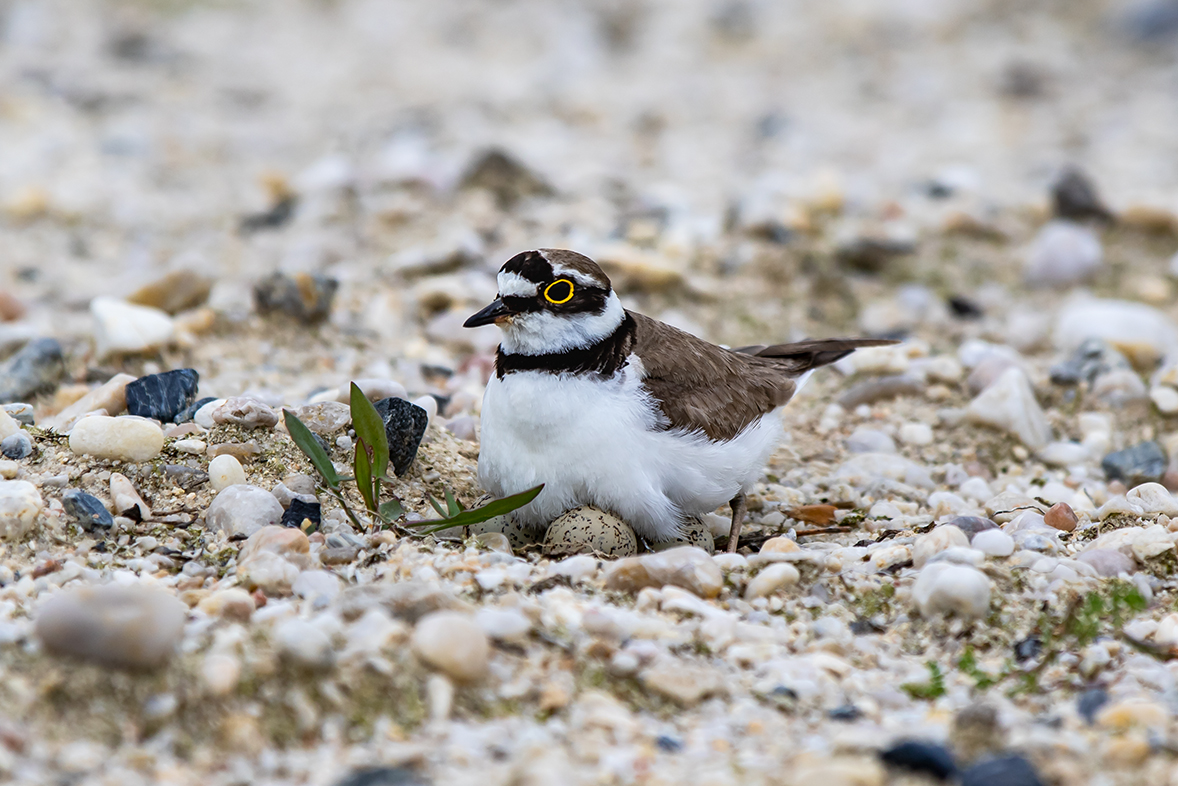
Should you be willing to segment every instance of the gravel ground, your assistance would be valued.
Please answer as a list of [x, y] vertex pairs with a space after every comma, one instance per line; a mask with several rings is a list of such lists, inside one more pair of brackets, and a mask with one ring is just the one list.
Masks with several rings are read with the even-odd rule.
[[[1178, 783], [1178, 591], [1178, 340], [1177, 60], [1173, 4], [633, 2], [251, 2], [0, 0], [0, 403], [0, 577], [0, 779], [20, 784], [750, 784], [848, 786], [958, 782], [971, 786]], [[434, 517], [429, 495], [476, 503], [480, 399], [497, 340], [495, 329], [463, 330], [460, 322], [495, 296], [494, 271], [515, 252], [539, 246], [572, 247], [600, 261], [628, 306], [729, 346], [850, 333], [904, 338], [902, 345], [859, 352], [815, 377], [783, 414], [787, 438], [752, 491], [739, 555], [725, 555], [725, 510], [705, 518], [690, 548], [569, 556], [544, 546], [466, 530], [440, 539], [350, 522], [291, 440], [280, 409], [296, 409], [343, 466], [355, 439], [343, 406], [352, 379], [373, 399], [411, 399], [429, 421], [412, 467], [391, 485], [411, 523]], [[309, 537], [295, 525], [316, 501], [323, 520]]]

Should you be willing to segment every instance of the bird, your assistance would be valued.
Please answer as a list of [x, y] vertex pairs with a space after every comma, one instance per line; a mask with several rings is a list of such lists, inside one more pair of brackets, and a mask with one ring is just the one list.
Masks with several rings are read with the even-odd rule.
[[779, 412], [813, 371], [861, 348], [894, 344], [893, 340], [868, 338], [818, 339], [785, 344], [727, 349], [624, 307], [604, 270], [590, 258], [572, 250], [543, 248], [518, 253], [503, 264], [497, 275], [498, 297], [465, 321], [464, 328], [495, 325], [503, 331], [483, 400], [477, 476], [485, 490], [504, 497], [544, 484], [538, 496], [514, 512], [516, 522], [526, 530], [541, 530], [561, 513], [588, 504], [618, 516], [649, 542], [680, 538], [685, 521], [729, 504], [732, 516], [727, 549], [735, 553], [746, 509], [746, 496], [785, 433]]

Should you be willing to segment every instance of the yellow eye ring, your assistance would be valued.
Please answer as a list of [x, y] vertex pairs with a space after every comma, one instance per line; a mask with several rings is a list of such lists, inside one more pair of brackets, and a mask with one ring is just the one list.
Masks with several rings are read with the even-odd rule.
[[[572, 299], [574, 292], [574, 286], [572, 282], [567, 279], [562, 278], [552, 282], [545, 289], [543, 293], [546, 300], [551, 303], [559, 305], [567, 302]], [[550, 294], [551, 290], [559, 284], [568, 284], [568, 293], [561, 299], [556, 299]]]

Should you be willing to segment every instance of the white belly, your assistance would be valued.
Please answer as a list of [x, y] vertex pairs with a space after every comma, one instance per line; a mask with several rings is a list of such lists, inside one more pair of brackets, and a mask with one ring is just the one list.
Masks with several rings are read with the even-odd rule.
[[783, 433], [778, 412], [769, 413], [730, 442], [713, 442], [701, 434], [657, 429], [658, 413], [629, 365], [608, 381], [587, 375], [559, 377], [545, 372], [518, 372], [490, 380], [483, 401], [481, 443], [478, 469], [480, 482], [489, 491], [499, 496], [520, 492], [544, 482], [545, 488], [535, 501], [515, 513], [520, 522], [540, 529], [564, 511], [586, 503], [617, 513], [647, 539], [662, 540], [677, 535], [682, 518], [714, 510], [754, 483]]

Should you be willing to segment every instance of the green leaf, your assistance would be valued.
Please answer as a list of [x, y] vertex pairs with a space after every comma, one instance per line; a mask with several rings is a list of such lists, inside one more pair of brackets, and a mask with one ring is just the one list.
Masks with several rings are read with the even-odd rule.
[[448, 517], [447, 510], [443, 508], [441, 502], [431, 495], [427, 495], [428, 500], [436, 512], [444, 519]]
[[384, 523], [390, 523], [400, 518], [404, 515], [404, 510], [399, 500], [393, 499], [379, 504], [378, 514]]
[[359, 440], [372, 448], [373, 452], [371, 467], [371, 477], [380, 478], [386, 475], [389, 461], [389, 449], [384, 422], [375, 408], [356, 384], [351, 382], [350, 407], [353, 425]]
[[438, 522], [424, 522], [422, 526], [436, 525], [421, 533], [426, 535], [452, 528], [476, 524], [487, 520], [499, 515], [507, 514], [529, 503], [539, 495], [544, 487], [542, 484], [523, 492], [491, 501], [480, 507], [464, 511]]
[[464, 511], [464, 509], [455, 497], [451, 489], [445, 487], [444, 492], [447, 509], [446, 517], [452, 517]]
[[284, 410], [284, 418], [287, 429], [296, 445], [308, 458], [330, 488], [338, 490], [341, 479], [335, 469], [327, 453], [315, 437], [291, 410]]
[[357, 486], [368, 510], [373, 512], [376, 508], [376, 502], [373, 497], [372, 470], [372, 463], [368, 452], [369, 448], [361, 439], [356, 445], [353, 463]]

